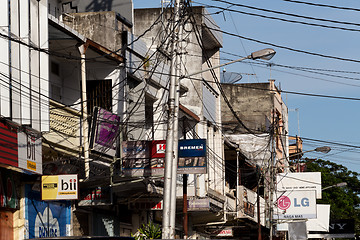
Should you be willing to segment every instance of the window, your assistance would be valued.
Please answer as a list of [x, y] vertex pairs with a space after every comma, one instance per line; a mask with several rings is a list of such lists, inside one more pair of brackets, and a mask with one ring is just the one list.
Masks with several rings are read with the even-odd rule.
[[95, 106], [100, 107], [107, 110], [111, 112], [112, 108], [112, 81], [110, 80], [88, 80], [87, 83], [87, 110], [89, 115], [92, 115]]

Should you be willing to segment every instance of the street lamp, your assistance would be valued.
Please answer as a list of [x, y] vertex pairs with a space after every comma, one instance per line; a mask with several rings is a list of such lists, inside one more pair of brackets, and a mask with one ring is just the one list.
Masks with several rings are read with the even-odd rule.
[[331, 151], [331, 148], [327, 146], [322, 146], [324, 147], [318, 147], [314, 149], [306, 151], [302, 151], [298, 153], [292, 154], [288, 157], [291, 157], [299, 155], [306, 153], [315, 151], [318, 152], [327, 153]]
[[326, 187], [321, 189], [322, 191], [330, 188], [337, 187], [342, 187], [347, 186], [347, 182], [342, 182], [340, 183], [339, 183], [329, 186]]
[[[316, 152], [327, 153], [331, 151], [331, 148], [327, 146], [321, 146], [323, 147], [318, 147], [314, 149], [306, 151], [293, 154], [289, 156], [289, 158], [295, 156], [310, 152], [314, 152], [314, 151]], [[298, 165], [299, 171], [300, 173], [300, 164], [298, 161]], [[313, 162], [311, 161], [308, 162], [304, 164], [307, 164]], [[297, 167], [295, 166], [297, 165], [293, 166], [293, 167]]]
[[257, 59], [270, 60], [276, 53], [275, 49], [267, 48], [257, 51], [253, 52], [249, 55], [245, 57], [238, 59], [222, 64], [209, 68], [192, 73], [181, 77], [181, 79], [186, 78], [205, 72], [225, 66], [238, 62], [240, 62], [244, 60], [250, 59], [255, 60]]

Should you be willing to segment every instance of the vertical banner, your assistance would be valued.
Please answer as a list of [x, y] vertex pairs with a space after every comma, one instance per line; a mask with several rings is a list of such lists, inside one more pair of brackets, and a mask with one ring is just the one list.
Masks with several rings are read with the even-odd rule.
[[94, 111], [94, 116], [92, 121], [90, 141], [90, 148], [91, 148], [97, 151], [111, 156], [115, 156], [116, 152], [116, 140], [118, 139], [120, 128], [120, 118], [119, 116], [108, 111], [104, 109], [96, 107]]
[[0, 123], [0, 163], [12, 166], [18, 167], [18, 147], [17, 130], [13, 129], [1, 122]]
[[71, 230], [71, 201], [53, 201], [49, 202], [41, 201], [40, 197], [40, 193], [32, 190], [32, 185], [27, 184], [25, 188], [25, 239], [49, 237], [70, 236]]

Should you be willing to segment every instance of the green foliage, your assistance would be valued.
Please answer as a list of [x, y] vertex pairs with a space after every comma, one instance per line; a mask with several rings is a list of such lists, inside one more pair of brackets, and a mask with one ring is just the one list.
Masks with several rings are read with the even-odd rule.
[[160, 239], [162, 234], [160, 226], [157, 224], [152, 223], [154, 222], [149, 222], [147, 225], [143, 224], [141, 228], [139, 228], [137, 232], [134, 234], [130, 234], [136, 239], [134, 240], [139, 240], [156, 239]]
[[314, 172], [321, 172], [322, 182], [322, 188], [344, 182], [348, 183], [346, 187], [334, 187], [327, 189], [322, 192], [322, 199], [317, 201], [317, 203], [329, 204], [331, 205], [330, 210], [331, 211], [330, 216], [331, 219], [355, 219], [355, 231], [358, 235], [360, 232], [360, 186], [359, 173], [355, 172], [349, 170], [345, 167], [332, 162], [319, 159], [319, 160], [314, 161], [307, 164], [307, 171]]

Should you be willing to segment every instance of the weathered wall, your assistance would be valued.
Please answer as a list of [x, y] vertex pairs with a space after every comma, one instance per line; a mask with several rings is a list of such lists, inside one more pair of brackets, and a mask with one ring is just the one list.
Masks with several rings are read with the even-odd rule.
[[[247, 83], [245, 84], [222, 84], [222, 87], [231, 105], [237, 114], [237, 115], [249, 129], [260, 131], [266, 131], [270, 122], [272, 121], [271, 112], [273, 105], [273, 95], [270, 91], [270, 83]], [[226, 132], [230, 134], [235, 133], [248, 133], [238, 122], [223, 99], [222, 100], [222, 122]]]
[[[64, 23], [68, 25], [75, 30], [89, 39], [113, 51], [121, 49], [122, 45], [122, 35], [121, 37], [123, 31], [129, 31], [129, 28], [116, 18], [116, 12], [87, 12], [85, 13], [74, 13], [66, 15], [63, 18]], [[120, 52], [117, 53], [120, 54]]]

